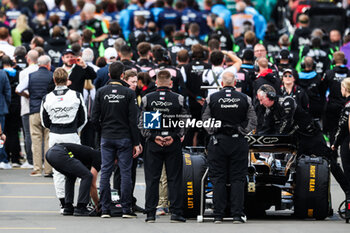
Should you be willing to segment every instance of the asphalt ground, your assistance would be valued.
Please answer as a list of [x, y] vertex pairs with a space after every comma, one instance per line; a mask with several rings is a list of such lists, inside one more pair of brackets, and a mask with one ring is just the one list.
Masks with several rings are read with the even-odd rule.
[[[215, 224], [211, 221], [206, 221], [198, 224], [196, 220], [189, 220], [185, 223], [170, 223], [169, 216], [162, 216], [156, 220], [156, 223], [144, 223], [145, 215], [138, 213], [137, 219], [127, 219], [117, 218], [103, 219], [99, 217], [85, 217], [63, 216], [59, 214], [59, 202], [56, 198], [52, 178], [36, 177], [29, 177], [30, 170], [20, 169], [13, 169], [11, 170], [0, 170], [0, 232], [40, 233], [44, 232], [75, 233], [81, 233], [96, 232], [100, 233], [121, 232], [163, 233], [168, 232], [194, 233], [217, 232], [236, 232], [243, 233], [248, 232], [289, 233], [302, 232], [309, 233], [313, 232], [322, 233], [341, 233], [350, 232], [350, 224], [345, 224], [344, 220], [340, 219], [337, 213], [332, 217], [322, 221], [293, 219], [285, 212], [280, 213], [268, 212], [271, 215], [265, 219], [248, 219], [248, 223], [238, 225], [234, 224], [230, 221], [225, 221], [221, 224]], [[137, 176], [137, 183], [135, 191], [135, 195], [138, 200], [138, 205], [144, 206], [144, 197], [145, 189], [143, 169], [138, 167]], [[336, 213], [340, 202], [344, 200], [344, 196], [338, 184], [332, 178], [331, 187], [333, 208]], [[78, 183], [76, 186], [76, 193], [78, 190]]]

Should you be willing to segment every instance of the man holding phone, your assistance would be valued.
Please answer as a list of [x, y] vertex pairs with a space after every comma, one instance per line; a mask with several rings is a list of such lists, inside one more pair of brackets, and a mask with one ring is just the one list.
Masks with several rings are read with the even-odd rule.
[[76, 56], [72, 49], [66, 49], [63, 54], [62, 58], [63, 64], [63, 68], [68, 72], [69, 78], [68, 84], [70, 89], [73, 90], [83, 93], [84, 84], [85, 80], [90, 79], [92, 80], [96, 78], [96, 74], [93, 68], [87, 65], [84, 61], [80, 56]]

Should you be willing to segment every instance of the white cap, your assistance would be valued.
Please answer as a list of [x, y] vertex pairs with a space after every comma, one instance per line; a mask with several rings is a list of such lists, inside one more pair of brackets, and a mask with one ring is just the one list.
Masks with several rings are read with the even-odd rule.
[[108, 60], [115, 58], [117, 58], [118, 55], [116, 50], [115, 49], [110, 47], [111, 48], [108, 48], [105, 50], [104, 57]]

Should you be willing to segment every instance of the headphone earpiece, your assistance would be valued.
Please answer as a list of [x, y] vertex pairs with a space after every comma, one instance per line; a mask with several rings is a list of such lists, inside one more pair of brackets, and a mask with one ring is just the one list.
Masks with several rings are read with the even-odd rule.
[[[305, 68], [305, 59], [304, 57], [300, 65], [302, 70], [305, 70], [306, 66]], [[316, 68], [317, 64], [313, 59], [313, 64], [312, 69], [315, 70]]]
[[262, 92], [266, 93], [266, 97], [271, 100], [273, 100], [273, 101], [277, 99], [277, 96], [275, 92], [268, 91], [268, 89], [266, 87], [262, 86], [260, 87], [261, 91], [264, 91]]

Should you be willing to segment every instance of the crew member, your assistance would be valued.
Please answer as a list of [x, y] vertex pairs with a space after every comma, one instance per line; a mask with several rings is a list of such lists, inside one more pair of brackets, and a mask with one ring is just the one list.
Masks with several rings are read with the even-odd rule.
[[350, 160], [349, 156], [350, 152], [349, 147], [349, 124], [350, 102], [350, 78], [345, 78], [341, 83], [341, 92], [344, 97], [346, 97], [345, 107], [343, 109], [341, 113], [338, 127], [334, 142], [332, 146], [331, 147], [332, 150], [336, 150], [339, 146], [341, 146], [340, 153], [342, 161], [342, 163], [345, 175], [350, 183]]
[[202, 117], [203, 121], [213, 118], [222, 122], [221, 128], [205, 128], [211, 136], [208, 148], [208, 158], [210, 178], [213, 184], [213, 191], [214, 213], [215, 215], [214, 222], [218, 223], [222, 222], [228, 198], [226, 186], [228, 180], [230, 184], [230, 208], [234, 223], [246, 223], [246, 218], [243, 212], [244, 206], [244, 190], [248, 164], [248, 151], [249, 149], [247, 141], [244, 136], [255, 128], [257, 124], [256, 114], [252, 105], [251, 98], [244, 94], [235, 90], [236, 79], [234, 73], [226, 72], [222, 75], [222, 90], [211, 95], [206, 99]]
[[[98, 206], [98, 197], [96, 183], [98, 173], [101, 168], [101, 153], [98, 151], [86, 146], [70, 143], [63, 143], [59, 144], [56, 144], [47, 151], [46, 158], [52, 167], [66, 176], [65, 183], [65, 207], [62, 215], [89, 216], [90, 211], [86, 207], [90, 200], [90, 194], [96, 207]], [[76, 178], [81, 178], [77, 206], [76, 208], [73, 207], [74, 195], [74, 189]]]
[[101, 133], [101, 155], [102, 159], [100, 185], [100, 197], [102, 208], [102, 213], [101, 217], [106, 218], [111, 217], [110, 208], [111, 203], [110, 178], [113, 171], [115, 159], [117, 158], [121, 176], [121, 202], [123, 214], [123, 218], [133, 218], [138, 216], [131, 210], [132, 198], [132, 180], [131, 176], [132, 158], [136, 158], [141, 152], [141, 148], [139, 145], [139, 132], [137, 128], [137, 107], [136, 96], [134, 91], [122, 85], [121, 81], [124, 71], [124, 65], [120, 62], [114, 62], [109, 67], [109, 75], [111, 79], [107, 86], [102, 87], [97, 91], [94, 104], [92, 116], [92, 122]]
[[296, 132], [296, 134], [298, 141], [298, 155], [304, 154], [309, 155], [313, 154], [317, 156], [321, 156], [326, 157], [330, 161], [331, 171], [333, 175], [347, 196], [350, 192], [350, 187], [349, 183], [337, 161], [337, 155], [328, 147], [320, 130], [314, 122], [310, 114], [304, 111], [302, 107], [298, 106], [293, 98], [289, 96], [283, 97], [278, 97], [275, 90], [272, 86], [265, 84], [258, 89], [257, 98], [262, 106], [263, 105], [269, 109], [268, 114], [265, 115], [263, 127], [263, 130], [257, 133], [270, 134], [292, 134]]
[[[144, 156], [144, 164], [146, 187], [146, 197], [145, 210], [147, 214], [146, 222], [154, 222], [159, 196], [159, 182], [162, 171], [163, 163], [165, 163], [168, 184], [171, 218], [171, 222], [184, 222], [187, 220], [182, 217], [182, 200], [183, 198], [181, 190], [182, 184], [182, 169], [183, 163], [182, 159], [181, 144], [184, 134], [184, 128], [178, 128], [171, 127], [166, 129], [159, 125], [157, 125], [161, 128], [152, 130], [144, 127], [143, 122], [148, 119], [143, 117], [146, 112], [155, 112], [150, 120], [154, 124], [156, 119], [160, 120], [160, 116], [163, 113], [170, 116], [173, 115], [186, 114], [185, 103], [184, 97], [171, 91], [172, 82], [170, 72], [166, 70], [162, 70], [157, 73], [156, 82], [158, 87], [156, 91], [148, 94], [142, 98], [142, 110], [139, 125], [142, 134], [146, 139], [146, 150]], [[176, 117], [167, 120], [175, 121], [180, 119]]]

